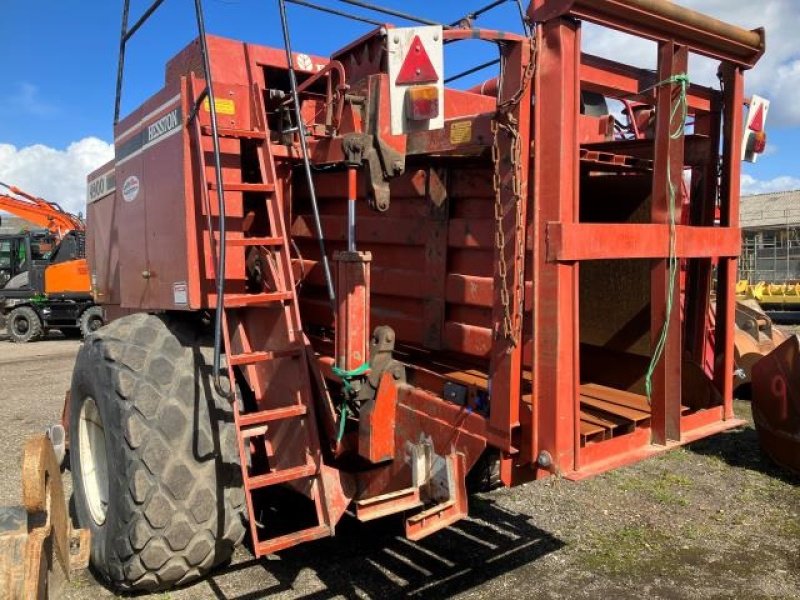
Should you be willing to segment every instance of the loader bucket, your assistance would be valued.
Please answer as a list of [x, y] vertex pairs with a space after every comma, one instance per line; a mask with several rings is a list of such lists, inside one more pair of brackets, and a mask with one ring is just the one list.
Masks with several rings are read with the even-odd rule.
[[752, 401], [753, 415], [761, 446], [764, 452], [780, 465], [800, 475], [800, 338], [792, 336], [772, 352], [755, 364], [752, 371], [752, 382], [753, 394]]
[[[733, 386], [738, 389], [751, 383], [753, 366], [765, 356], [772, 352], [787, 339], [787, 335], [774, 326], [771, 319], [754, 300], [746, 300], [736, 302], [734, 339], [735, 349], [735, 364], [739, 373]], [[743, 392], [739, 389], [740, 398]]]

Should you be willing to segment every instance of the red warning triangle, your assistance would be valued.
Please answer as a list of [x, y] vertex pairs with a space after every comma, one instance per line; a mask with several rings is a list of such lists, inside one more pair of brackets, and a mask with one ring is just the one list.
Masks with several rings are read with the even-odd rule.
[[764, 104], [759, 104], [757, 111], [752, 121], [749, 126], [749, 129], [757, 133], [764, 131]]
[[419, 36], [417, 34], [413, 39], [396, 80], [396, 84], [401, 85], [407, 85], [421, 83], [437, 82], [439, 78], [437, 73]]

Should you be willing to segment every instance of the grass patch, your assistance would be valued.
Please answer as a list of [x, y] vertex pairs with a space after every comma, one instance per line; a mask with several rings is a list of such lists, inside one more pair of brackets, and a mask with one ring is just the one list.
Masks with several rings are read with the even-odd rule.
[[685, 492], [692, 488], [693, 482], [688, 476], [668, 471], [664, 471], [658, 475], [652, 475], [646, 474], [628, 478], [617, 483], [622, 491], [641, 493], [649, 497], [657, 503], [684, 506], [688, 506], [688, 500], [685, 496]]
[[602, 571], [607, 573], [620, 574], [628, 572], [657, 564], [655, 548], [664, 547], [667, 537], [649, 527], [638, 525], [628, 525], [605, 535], [594, 537], [580, 550], [585, 566], [594, 571]]

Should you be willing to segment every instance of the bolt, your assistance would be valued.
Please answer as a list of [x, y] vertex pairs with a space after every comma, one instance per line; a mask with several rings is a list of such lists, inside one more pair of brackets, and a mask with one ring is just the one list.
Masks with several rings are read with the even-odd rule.
[[552, 457], [549, 452], [545, 451], [541, 451], [537, 458], [537, 462], [538, 466], [545, 469], [549, 469], [552, 465]]

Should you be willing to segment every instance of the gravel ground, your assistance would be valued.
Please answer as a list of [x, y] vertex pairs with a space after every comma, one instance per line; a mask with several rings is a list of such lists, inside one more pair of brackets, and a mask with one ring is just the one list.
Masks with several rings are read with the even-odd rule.
[[[581, 483], [549, 480], [470, 498], [470, 518], [417, 544], [402, 538], [402, 521], [396, 517], [362, 525], [346, 517], [337, 528], [337, 537], [288, 550], [270, 560], [256, 561], [244, 548], [237, 551], [232, 564], [192, 587], [148, 597], [165, 599], [346, 598], [399, 597], [524, 598], [800, 598], [800, 481], [780, 472], [760, 455], [754, 430], [751, 425]], [[59, 418], [64, 392], [68, 385], [78, 342], [57, 339], [21, 346], [0, 339], [0, 380], [4, 386], [0, 410], [0, 438], [6, 461], [0, 461], [0, 503], [15, 504], [20, 495], [19, 468], [23, 440]], [[114, 596], [84, 572], [67, 587], [67, 600]], [[737, 401], [738, 414], [750, 420], [749, 404]]]

